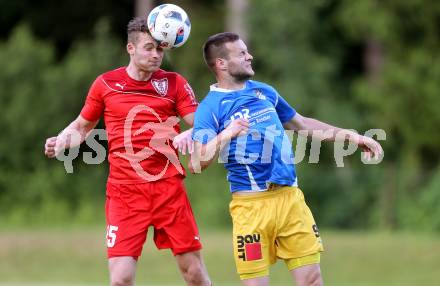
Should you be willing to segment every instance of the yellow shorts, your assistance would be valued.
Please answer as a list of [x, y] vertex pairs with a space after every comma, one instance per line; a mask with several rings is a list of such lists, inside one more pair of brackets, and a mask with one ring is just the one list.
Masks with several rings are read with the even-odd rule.
[[[230, 212], [233, 223], [233, 242], [234, 254], [237, 270], [243, 280], [268, 275], [270, 265], [276, 262], [277, 258], [283, 259], [291, 270], [304, 265], [315, 263], [319, 263], [319, 252], [323, 251], [323, 247], [319, 232], [311, 212], [305, 202], [302, 191], [296, 187], [282, 187], [275, 190], [270, 189], [266, 192], [241, 195], [234, 193], [230, 205]], [[298, 259], [303, 257], [307, 259]]]

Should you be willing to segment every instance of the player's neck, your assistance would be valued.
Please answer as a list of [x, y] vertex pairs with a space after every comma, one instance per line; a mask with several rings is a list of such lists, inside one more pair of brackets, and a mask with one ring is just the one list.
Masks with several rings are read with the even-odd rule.
[[126, 71], [130, 78], [131, 78], [138, 81], [146, 81], [150, 79], [152, 74], [152, 72], [148, 72], [141, 70], [134, 65], [134, 64], [131, 63], [127, 66]]
[[222, 89], [233, 90], [240, 90], [244, 88], [246, 83], [246, 81], [241, 81], [243, 80], [238, 81], [232, 78], [229, 79], [221, 78], [216, 79], [218, 80], [217, 87]]

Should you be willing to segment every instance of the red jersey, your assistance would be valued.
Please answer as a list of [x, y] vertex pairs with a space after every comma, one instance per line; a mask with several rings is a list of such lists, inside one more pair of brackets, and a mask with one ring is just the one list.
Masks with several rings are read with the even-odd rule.
[[177, 73], [160, 70], [154, 72], [148, 81], [138, 81], [131, 78], [126, 71], [125, 66], [98, 76], [90, 88], [85, 104], [81, 112], [81, 116], [90, 121], [97, 121], [103, 114], [108, 138], [109, 161], [110, 165], [109, 182], [124, 184], [131, 184], [157, 180], [180, 174], [184, 175], [184, 169], [179, 161], [177, 151], [172, 145], [172, 140], [180, 131], [177, 116], [183, 117], [188, 114], [195, 112], [197, 105], [192, 89], [185, 79]]

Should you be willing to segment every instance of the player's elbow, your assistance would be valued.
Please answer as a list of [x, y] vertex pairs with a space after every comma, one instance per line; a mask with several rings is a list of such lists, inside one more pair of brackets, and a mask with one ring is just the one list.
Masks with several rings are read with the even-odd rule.
[[200, 171], [198, 173], [197, 170], [197, 166], [194, 165], [197, 165], [192, 162], [194, 161], [193, 157], [190, 157], [190, 160], [188, 160], [188, 168], [190, 173], [192, 174], [196, 174], [201, 172], [201, 167], [200, 169], [199, 167]]
[[196, 173], [193, 166], [191, 162], [191, 160], [188, 161], [188, 166], [187, 166], [190, 173], [192, 174], [196, 174]]
[[189, 161], [188, 162], [188, 168], [191, 174], [198, 174], [202, 172], [209, 164], [204, 164], [204, 162], [203, 162], [192, 156], [191, 156]]
[[294, 117], [291, 120], [284, 123], [283, 122], [283, 127], [287, 130], [301, 131], [302, 130], [309, 130], [310, 127], [308, 123], [308, 118], [303, 116], [298, 113], [296, 113]]

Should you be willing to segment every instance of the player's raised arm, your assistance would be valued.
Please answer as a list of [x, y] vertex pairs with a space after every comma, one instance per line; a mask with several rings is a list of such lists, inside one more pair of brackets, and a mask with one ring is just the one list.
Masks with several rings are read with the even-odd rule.
[[333, 142], [347, 139], [354, 143], [359, 147], [363, 149], [364, 153], [366, 159], [379, 158], [383, 156], [383, 150], [380, 144], [375, 140], [369, 137], [364, 136], [350, 130], [337, 127], [331, 125], [313, 118], [306, 117], [296, 113], [294, 117], [289, 121], [283, 124], [285, 129], [297, 131], [306, 131], [308, 136], [321, 140], [331, 141]]
[[89, 121], [79, 115], [76, 119], [69, 124], [58, 136], [51, 137], [46, 140], [45, 147], [45, 155], [50, 158], [56, 157], [62, 150], [78, 146], [83, 142], [89, 133], [97, 124], [99, 120], [93, 121]]

